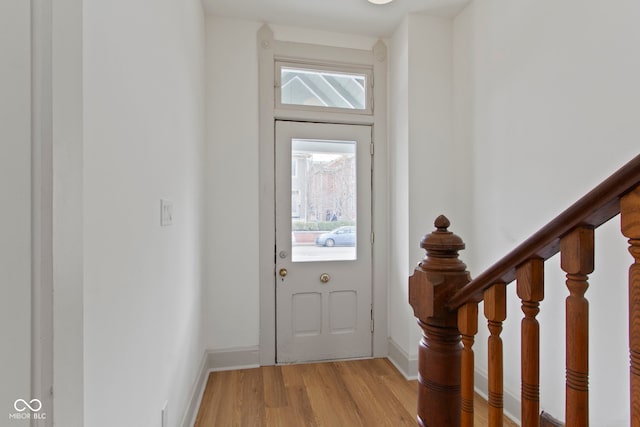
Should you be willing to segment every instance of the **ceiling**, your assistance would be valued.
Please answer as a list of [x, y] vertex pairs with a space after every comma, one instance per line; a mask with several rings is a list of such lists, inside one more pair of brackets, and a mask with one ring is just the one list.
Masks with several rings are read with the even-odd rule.
[[425, 13], [440, 16], [454, 16], [471, 0], [397, 0], [385, 5], [374, 5], [365, 0], [203, 0], [206, 12], [210, 14], [281, 25], [293, 26], [382, 38], [391, 36], [405, 15], [412, 13]]

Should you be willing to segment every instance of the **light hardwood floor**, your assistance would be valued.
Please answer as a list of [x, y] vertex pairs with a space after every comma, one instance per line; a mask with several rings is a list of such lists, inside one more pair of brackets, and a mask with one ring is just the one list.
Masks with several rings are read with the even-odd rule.
[[[364, 360], [277, 366], [269, 366], [253, 369], [216, 372], [210, 374], [195, 423], [195, 427], [231, 427], [278, 426], [289, 427], [316, 426], [339, 427], [364, 426], [415, 427], [417, 382], [406, 380], [387, 359], [370, 359]], [[476, 426], [486, 426], [486, 403], [478, 397], [475, 404]], [[505, 419], [505, 427], [517, 426]]]

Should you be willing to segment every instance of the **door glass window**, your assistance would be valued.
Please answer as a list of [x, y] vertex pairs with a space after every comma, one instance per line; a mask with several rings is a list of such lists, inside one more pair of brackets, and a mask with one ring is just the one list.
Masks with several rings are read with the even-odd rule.
[[292, 201], [291, 213], [292, 227], [292, 262], [356, 260], [357, 234], [356, 141], [337, 141], [292, 139], [292, 164], [296, 164], [295, 176], [292, 169], [291, 187]]

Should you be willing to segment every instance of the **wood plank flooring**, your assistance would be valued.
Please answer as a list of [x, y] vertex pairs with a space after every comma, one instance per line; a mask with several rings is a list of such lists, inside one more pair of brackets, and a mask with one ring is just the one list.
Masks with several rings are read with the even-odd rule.
[[[277, 366], [267, 366], [254, 369], [214, 372], [210, 374], [195, 423], [195, 427], [229, 427], [280, 426], [284, 427], [315, 426], [340, 427], [363, 426], [397, 427], [418, 425], [415, 420], [417, 392], [417, 381], [407, 381], [386, 358], [364, 360]], [[476, 402], [476, 426], [486, 426], [486, 402], [478, 398]], [[516, 426], [513, 422], [505, 420], [505, 427]]]

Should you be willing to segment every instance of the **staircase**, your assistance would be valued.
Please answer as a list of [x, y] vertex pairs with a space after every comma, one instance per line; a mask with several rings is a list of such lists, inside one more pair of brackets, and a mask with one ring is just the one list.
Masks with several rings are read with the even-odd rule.
[[[537, 317], [544, 294], [544, 262], [559, 252], [561, 268], [566, 274], [568, 293], [566, 300], [566, 392], [565, 423], [567, 427], [585, 427], [589, 426], [588, 352], [589, 332], [588, 327], [589, 303], [585, 295], [588, 285], [588, 275], [594, 272], [594, 230], [620, 214], [622, 234], [629, 239], [629, 251], [633, 259], [629, 274], [630, 426], [640, 426], [640, 154], [488, 269], [473, 280], [457, 253], [466, 247], [461, 238], [449, 231], [450, 221], [442, 215], [435, 220], [435, 230], [422, 239], [421, 244], [426, 254], [409, 279], [409, 302], [424, 334], [419, 346], [418, 423], [424, 427], [473, 426], [474, 364], [473, 344], [478, 330], [478, 304], [484, 301], [484, 313], [490, 335], [488, 339], [488, 422], [490, 427], [503, 426], [503, 357], [521, 357], [521, 426], [557, 426], [563, 424], [547, 414], [540, 414], [539, 396], [540, 359], [539, 354], [540, 330]], [[514, 281], [522, 306], [520, 355], [504, 354], [501, 334], [506, 315], [506, 286]]]

